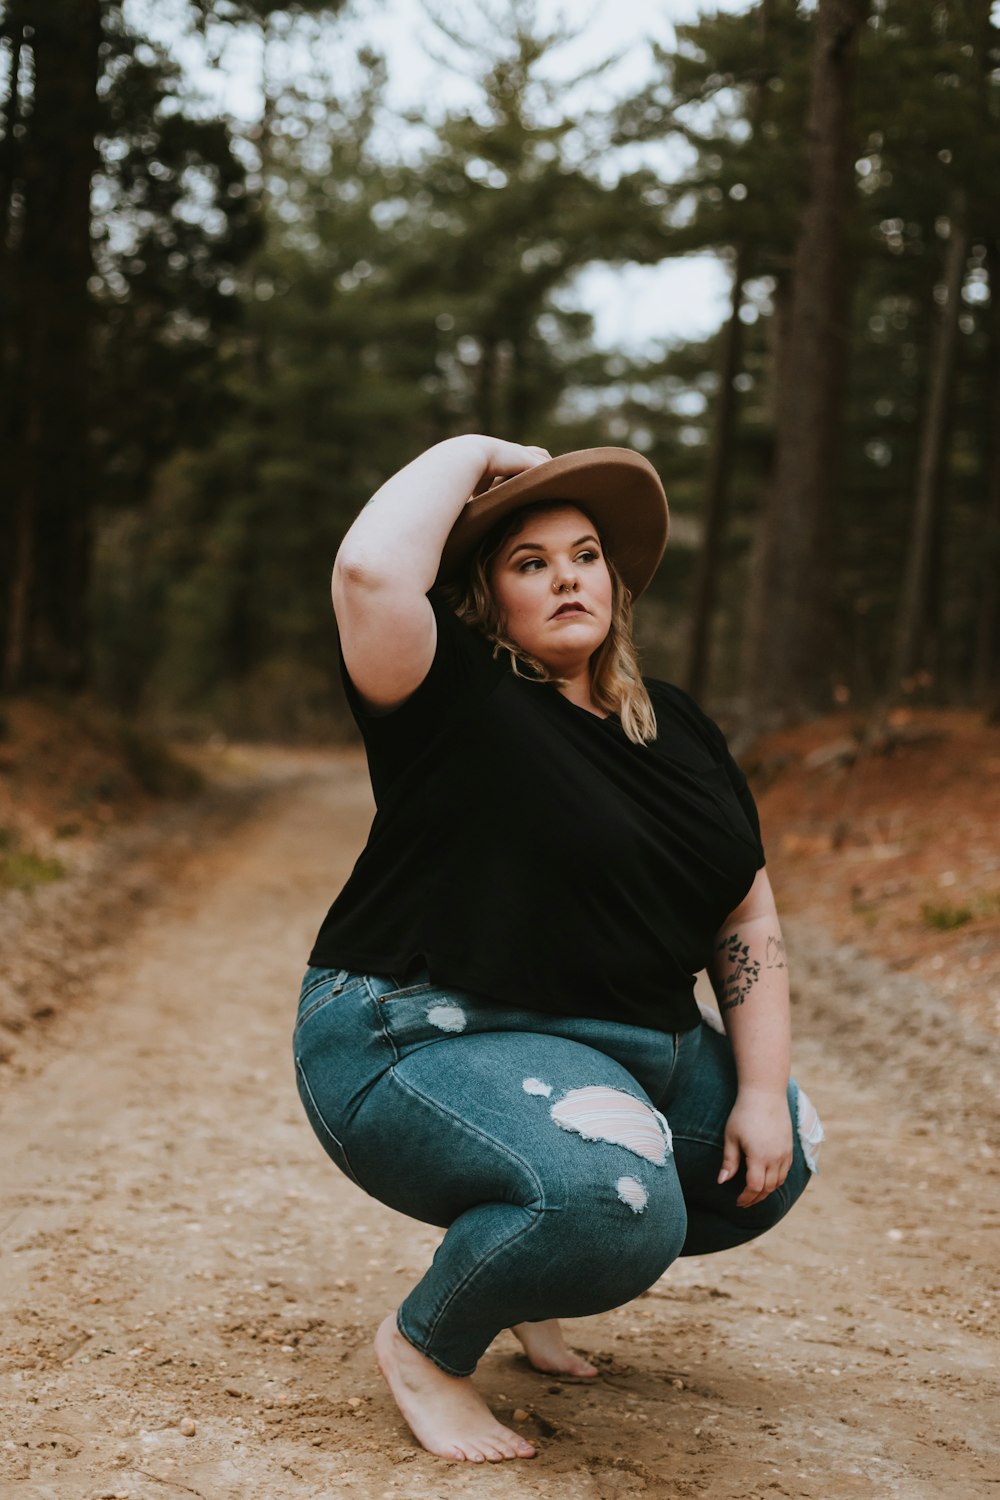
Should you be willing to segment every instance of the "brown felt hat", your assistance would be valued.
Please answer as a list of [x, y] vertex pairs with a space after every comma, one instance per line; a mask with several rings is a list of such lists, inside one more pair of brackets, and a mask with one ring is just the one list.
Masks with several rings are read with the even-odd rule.
[[661, 560], [668, 536], [669, 512], [663, 485], [649, 460], [633, 450], [616, 447], [600, 447], [571, 452], [548, 460], [511, 478], [498, 480], [486, 491], [470, 500], [452, 529], [444, 546], [437, 582], [441, 584], [459, 582], [464, 567], [483, 538], [509, 512], [531, 504], [562, 501], [582, 506], [595, 520], [605, 548], [634, 599], [646, 588]]

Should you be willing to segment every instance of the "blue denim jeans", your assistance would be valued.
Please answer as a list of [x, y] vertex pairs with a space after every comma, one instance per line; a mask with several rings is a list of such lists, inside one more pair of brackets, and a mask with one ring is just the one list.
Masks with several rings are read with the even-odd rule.
[[402, 1336], [448, 1373], [467, 1376], [500, 1330], [518, 1322], [595, 1314], [631, 1300], [656, 1281], [677, 1256], [715, 1252], [753, 1239], [781, 1219], [809, 1181], [818, 1126], [801, 1128], [807, 1104], [794, 1082], [789, 1087], [795, 1158], [786, 1182], [756, 1206], [737, 1208], [744, 1174], [718, 1186], [724, 1128], [738, 1088], [733, 1055], [727, 1038], [707, 1023], [674, 1035], [626, 1024], [500, 1008], [466, 993], [438, 988], [423, 975], [409, 981], [310, 967], [302, 984], [294, 1040], [297, 1081], [305, 1112], [328, 1156], [361, 1189], [403, 1214], [448, 1229], [430, 1267], [399, 1309]]

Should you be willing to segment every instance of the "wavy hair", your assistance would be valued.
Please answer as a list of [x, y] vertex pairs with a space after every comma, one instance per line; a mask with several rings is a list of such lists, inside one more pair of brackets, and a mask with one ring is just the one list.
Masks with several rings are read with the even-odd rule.
[[[469, 562], [464, 585], [453, 586], [444, 591], [458, 617], [491, 640], [495, 659], [506, 653], [513, 673], [526, 680], [562, 686], [565, 682], [509, 637], [491, 585], [492, 565], [505, 543], [521, 529], [529, 515], [571, 504], [587, 516], [599, 537], [599, 529], [586, 508], [573, 502], [545, 502], [521, 507], [502, 519], [484, 538]], [[632, 630], [632, 597], [608, 554], [604, 553], [612, 584], [611, 621], [607, 637], [591, 658], [591, 691], [595, 703], [610, 714], [618, 714], [624, 733], [632, 742], [645, 745], [656, 739], [657, 728], [654, 710], [640, 672]]]

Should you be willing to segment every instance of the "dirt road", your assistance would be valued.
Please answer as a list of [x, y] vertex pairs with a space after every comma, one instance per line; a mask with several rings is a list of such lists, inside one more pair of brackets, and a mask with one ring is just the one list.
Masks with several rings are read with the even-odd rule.
[[368, 806], [362, 762], [347, 753], [302, 770], [236, 829], [199, 853], [140, 920], [27, 1074], [9, 1083], [2, 1113], [3, 1395], [0, 1494], [21, 1500], [170, 1500], [317, 1500], [329, 1497], [564, 1497], [573, 1500], [661, 1497], [969, 1500], [1000, 1495], [997, 1091], [995, 1046], [962, 1026], [932, 992], [799, 926], [789, 926], [796, 1002], [796, 1064], [829, 1130], [820, 1177], [790, 1219], [763, 1242], [724, 1257], [682, 1261], [639, 1302], [573, 1326], [574, 1339], [603, 1369], [598, 1385], [584, 1388], [531, 1372], [506, 1334], [481, 1364], [479, 1383], [502, 1417], [521, 1407], [541, 1455], [531, 1463], [471, 1469], [427, 1457], [410, 1438], [376, 1376], [368, 1346], [374, 1327], [424, 1267], [438, 1236], [365, 1199], [323, 1156], [301, 1115], [292, 1080], [288, 1039], [299, 974], [315, 926], [366, 833]]

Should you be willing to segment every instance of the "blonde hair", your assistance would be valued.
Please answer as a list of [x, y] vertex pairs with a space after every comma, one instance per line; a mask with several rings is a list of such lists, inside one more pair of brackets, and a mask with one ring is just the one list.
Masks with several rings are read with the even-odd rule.
[[[607, 637], [591, 657], [591, 691], [595, 705], [619, 717], [624, 733], [635, 744], [648, 744], [657, 738], [657, 728], [654, 710], [641, 676], [632, 631], [632, 597], [609, 556], [604, 553], [612, 585], [611, 620]], [[508, 515], [487, 534], [470, 561], [464, 586], [455, 586], [445, 591], [458, 617], [493, 641], [495, 659], [506, 652], [513, 674], [526, 680], [562, 686], [564, 680], [550, 672], [542, 663], [506, 635], [506, 625], [496, 601], [490, 578], [492, 565], [507, 540], [520, 530], [529, 514], [571, 505], [586, 515], [600, 535], [598, 527], [584, 507], [568, 501], [525, 506]]]

